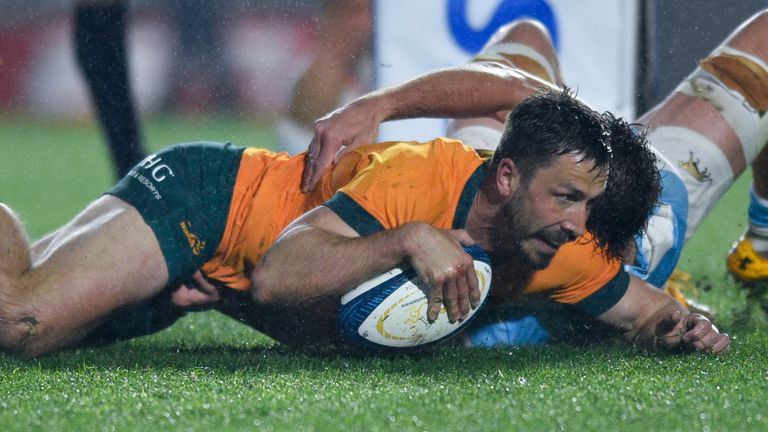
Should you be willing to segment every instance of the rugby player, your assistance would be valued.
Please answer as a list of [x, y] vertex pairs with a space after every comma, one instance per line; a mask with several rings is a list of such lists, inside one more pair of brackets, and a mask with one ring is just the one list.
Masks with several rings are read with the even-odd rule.
[[[767, 256], [768, 202], [758, 197], [768, 195], [766, 164], [768, 160], [764, 147], [768, 134], [765, 112], [768, 107], [768, 57], [765, 42], [768, 35], [768, 15], [762, 11], [746, 21], [719, 46], [658, 106], [639, 118], [658, 160], [657, 167], [663, 182], [661, 205], [655, 210], [645, 234], [637, 238], [636, 246], [625, 256], [625, 270], [637, 279], [662, 287], [676, 266], [684, 243], [748, 164], [752, 163], [756, 174], [750, 208], [750, 230], [729, 255], [728, 268], [743, 280], [768, 279], [768, 261], [752, 249], [753, 244]], [[517, 88], [518, 75], [526, 72], [558, 86], [562, 85], [557, 59], [545, 29], [535, 22], [522, 22], [501, 29], [470, 66], [443, 71], [422, 77], [412, 83], [375, 93], [343, 108], [318, 122], [304, 186], [311, 187], [313, 177], [343, 144], [353, 147], [373, 135], [381, 121], [415, 115], [454, 116], [472, 115], [481, 107], [495, 107], [502, 112], [493, 118], [457, 120], [451, 127], [453, 136], [476, 148], [494, 148], [499, 138], [505, 97], [511, 107], [519, 97], [508, 88]], [[547, 339], [546, 331], [535, 324], [520, 334], [510, 322], [503, 322], [475, 341], [482, 344], [541, 342]], [[440, 99], [440, 89], [450, 86], [450, 98]], [[494, 93], [481, 92], [487, 88], [495, 89]]]
[[[30, 245], [16, 216], [4, 205], [0, 217], [0, 344], [4, 350], [26, 356], [36, 356], [81, 343], [99, 343], [154, 332], [182, 315], [186, 307], [210, 306], [286, 342], [316, 341], [313, 332], [333, 338], [333, 311], [339, 294], [352, 285], [407, 258], [432, 285], [430, 318], [434, 318], [442, 301], [452, 321], [465, 315], [478, 294], [474, 272], [464, 271], [472, 260], [459, 246], [476, 241], [494, 256], [499, 277], [508, 292], [555, 291], [563, 302], [578, 305], [625, 331], [631, 340], [662, 346], [684, 345], [717, 352], [726, 348], [729, 341], [704, 318], [690, 314], [657, 290], [627, 284], [626, 278], [613, 272], [593, 275], [609, 283], [585, 287], [564, 278], [565, 272], [535, 271], [549, 264], [577, 268], [557, 256], [588, 228], [607, 254], [616, 255], [642, 226], [657, 197], [659, 176], [648, 168], [629, 191], [615, 180], [625, 178], [637, 164], [651, 166], [654, 160], [640, 134], [634, 134], [626, 123], [607, 114], [601, 116], [563, 90], [527, 98], [511, 114], [505, 144], [490, 159], [456, 141], [437, 139], [429, 143], [387, 143], [356, 149], [325, 174], [316, 192], [302, 193], [299, 187], [305, 157], [202, 143], [175, 146], [146, 158], [114, 187], [59, 230]], [[602, 209], [624, 209], [629, 222], [618, 227]], [[616, 197], [626, 193], [637, 194], [630, 207]], [[314, 207], [286, 230], [271, 250], [270, 245], [290, 222]], [[675, 326], [685, 314], [686, 334]], [[543, 143], [531, 151], [530, 140]]]

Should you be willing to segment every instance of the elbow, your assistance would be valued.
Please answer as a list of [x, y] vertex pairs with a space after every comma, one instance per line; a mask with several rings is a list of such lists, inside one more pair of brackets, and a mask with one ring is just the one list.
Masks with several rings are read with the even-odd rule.
[[265, 266], [260, 266], [253, 270], [250, 276], [250, 287], [251, 299], [256, 303], [274, 306], [287, 307], [298, 305], [321, 298], [336, 295], [336, 290], [331, 286], [326, 286], [309, 276], [300, 272], [288, 274], [284, 271], [274, 271]]
[[261, 265], [252, 271], [250, 277], [250, 287], [251, 299], [255, 302], [261, 304], [284, 307], [297, 305], [312, 298], [311, 292], [307, 287], [312, 286], [310, 282], [302, 279], [301, 275], [297, 274], [288, 274], [282, 269], [270, 269], [270, 266]]
[[258, 303], [274, 305], [279, 304], [286, 303], [286, 299], [281, 294], [284, 290], [279, 288], [278, 278], [263, 266], [259, 266], [253, 270], [250, 277], [251, 287], [251, 294], [252, 300]]

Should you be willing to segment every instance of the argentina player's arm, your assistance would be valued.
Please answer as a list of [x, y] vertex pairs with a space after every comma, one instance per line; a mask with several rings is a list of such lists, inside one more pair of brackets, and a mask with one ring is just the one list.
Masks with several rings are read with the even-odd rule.
[[668, 294], [634, 276], [629, 276], [628, 285], [624, 294], [618, 302], [605, 312], [596, 317], [602, 321], [625, 331], [625, 339], [638, 346], [656, 349], [674, 349], [678, 348], [715, 353], [725, 352], [730, 347], [730, 339], [728, 335], [720, 332], [707, 318], [699, 314], [691, 313]]
[[324, 297], [341, 295], [356, 285], [405, 261], [409, 262], [417, 272], [433, 288], [428, 319], [435, 320], [443, 303], [452, 322], [468, 315], [470, 303], [476, 305], [480, 297], [474, 272], [463, 270], [472, 266], [472, 259], [460, 246], [474, 243], [463, 230], [440, 230], [421, 222], [411, 222], [392, 229], [384, 229], [362, 236], [329, 207], [321, 206], [305, 214], [286, 228], [251, 274], [251, 289], [254, 300], [261, 303], [292, 305]]
[[350, 149], [375, 141], [380, 124], [386, 121], [418, 117], [461, 118], [491, 116], [503, 123], [508, 110], [520, 103], [523, 99], [544, 88], [555, 88], [551, 84], [519, 69], [501, 65], [494, 62], [478, 62], [431, 72], [401, 84], [372, 92], [334, 111], [315, 122], [313, 139], [308, 150], [307, 163], [303, 177], [302, 189], [307, 191], [313, 188], [324, 171], [329, 165], [340, 148]]

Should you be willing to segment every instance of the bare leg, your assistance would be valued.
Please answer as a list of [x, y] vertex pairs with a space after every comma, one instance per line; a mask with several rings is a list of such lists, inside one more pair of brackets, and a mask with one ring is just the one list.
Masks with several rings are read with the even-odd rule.
[[[545, 80], [561, 86], [562, 81], [558, 58], [550, 36], [545, 27], [538, 22], [530, 20], [515, 21], [500, 28], [492, 37], [473, 61], [488, 61], [498, 63], [504, 66], [519, 69]], [[449, 135], [463, 141], [467, 144], [477, 148], [494, 148], [498, 143], [497, 139], [492, 143], [487, 142], [494, 139], [494, 133], [489, 133], [486, 140], [478, 136], [491, 131], [500, 132], [503, 128], [503, 123], [492, 117], [460, 119], [453, 119], [448, 127]], [[506, 113], [499, 118], [506, 118]], [[467, 133], [462, 133], [462, 128]], [[475, 127], [471, 129], [464, 128]]]
[[[754, 154], [747, 154], [744, 148], [764, 148], [765, 142], [755, 142], [764, 137], [743, 133], [739, 127], [732, 124], [724, 114], [727, 108], [703, 94], [688, 95], [677, 90], [652, 111], [640, 118], [640, 122], [652, 128], [663, 126], [678, 126], [690, 129], [704, 136], [715, 145], [727, 159], [735, 178], [745, 171], [747, 164], [762, 159]], [[768, 37], [768, 14], [763, 12], [754, 16], [728, 37], [720, 47], [732, 48], [768, 64], [768, 50], [764, 44]], [[768, 88], [754, 88], [747, 88], [768, 97]], [[745, 93], [726, 82], [725, 86], [733, 90], [734, 94]], [[752, 138], [754, 142], [743, 142], [747, 134]], [[760, 107], [750, 107], [754, 110]], [[765, 70], [761, 73], [768, 74]]]
[[37, 356], [75, 344], [86, 334], [116, 309], [141, 302], [160, 292], [167, 283], [167, 271], [162, 254], [153, 233], [134, 208], [113, 196], [103, 196], [90, 205], [71, 222], [46, 239], [44, 248], [36, 251], [33, 261], [29, 244], [18, 220], [6, 206], [0, 207], [0, 231], [3, 247], [0, 251], [0, 348], [24, 356]]
[[297, 83], [291, 102], [290, 116], [306, 127], [311, 127], [316, 119], [337, 107], [339, 103], [339, 97], [345, 85], [356, 73], [361, 59], [366, 56], [370, 46], [371, 30], [371, 9], [369, 0], [333, 0], [329, 2], [323, 18], [318, 51], [313, 62]]
[[[751, 164], [756, 168], [756, 190], [765, 190], [767, 186], [765, 145], [768, 120], [765, 115], [768, 102], [768, 14], [764, 11], [752, 17], [737, 29], [701, 63], [700, 67], [657, 107], [642, 117], [640, 121], [649, 127], [649, 139], [652, 145], [665, 159], [659, 168], [668, 170], [684, 184], [688, 202], [685, 239], [694, 232], [703, 218], [711, 211], [736, 178]], [[748, 244], [742, 249], [739, 242], [739, 250], [734, 249], [728, 259], [729, 269], [740, 277], [742, 272], [749, 272], [755, 256]], [[656, 253], [650, 245], [651, 256], [661, 257], [665, 253], [664, 246]], [[664, 223], [656, 224], [652, 218], [649, 234]], [[664, 234], [656, 237], [663, 240]]]

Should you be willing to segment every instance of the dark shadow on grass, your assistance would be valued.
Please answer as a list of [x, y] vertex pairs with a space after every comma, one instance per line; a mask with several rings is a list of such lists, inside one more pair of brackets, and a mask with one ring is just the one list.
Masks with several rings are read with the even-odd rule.
[[[459, 374], [469, 377], [482, 377], [500, 370], [512, 373], [523, 373], [532, 369], [565, 366], [586, 371], [605, 361], [641, 361], [668, 356], [662, 353], [644, 353], [627, 346], [618, 333], [603, 326], [587, 324], [583, 317], [577, 316], [564, 324], [558, 332], [552, 333], [557, 341], [546, 346], [521, 348], [511, 347], [494, 349], [466, 348], [455, 342], [424, 351], [398, 355], [377, 354], [340, 348], [328, 345], [294, 348], [272, 342], [249, 329], [242, 332], [241, 327], [232, 327], [232, 321], [215, 315], [209, 316], [210, 320], [201, 321], [202, 315], [176, 325], [180, 327], [149, 336], [98, 348], [85, 348], [69, 350], [36, 360], [24, 361], [0, 356], [0, 368], [29, 366], [53, 370], [76, 371], [85, 367], [108, 370], [117, 368], [140, 371], [172, 370], [182, 372], [195, 369], [206, 368], [224, 374], [242, 373], [267, 374], [328, 372], [375, 371], [386, 374], [431, 377], [446, 374]], [[218, 340], [216, 336], [200, 339], [188, 337], [197, 326], [217, 328], [228, 339]]]
[[102, 348], [70, 350], [39, 359], [24, 361], [8, 357], [0, 358], [0, 367], [32, 367], [58, 371], [77, 371], [85, 368], [90, 369], [148, 371], [169, 370], [182, 372], [203, 368], [223, 374], [246, 373], [265, 376], [289, 373], [330, 373], [371, 372], [412, 377], [420, 376], [437, 378], [455, 373], [468, 378], [479, 378], [499, 373], [525, 373], [527, 370], [563, 366], [584, 370], [601, 361], [624, 361], [628, 359], [656, 355], [639, 353], [625, 346], [612, 343], [594, 344], [588, 345], [558, 344], [542, 347], [495, 349], [467, 348], [459, 346], [442, 346], [432, 350], [404, 355], [374, 355], [326, 347], [292, 348], [280, 345], [250, 347], [218, 346], [214, 345], [192, 346], [162, 344], [158, 341], [135, 341]]

